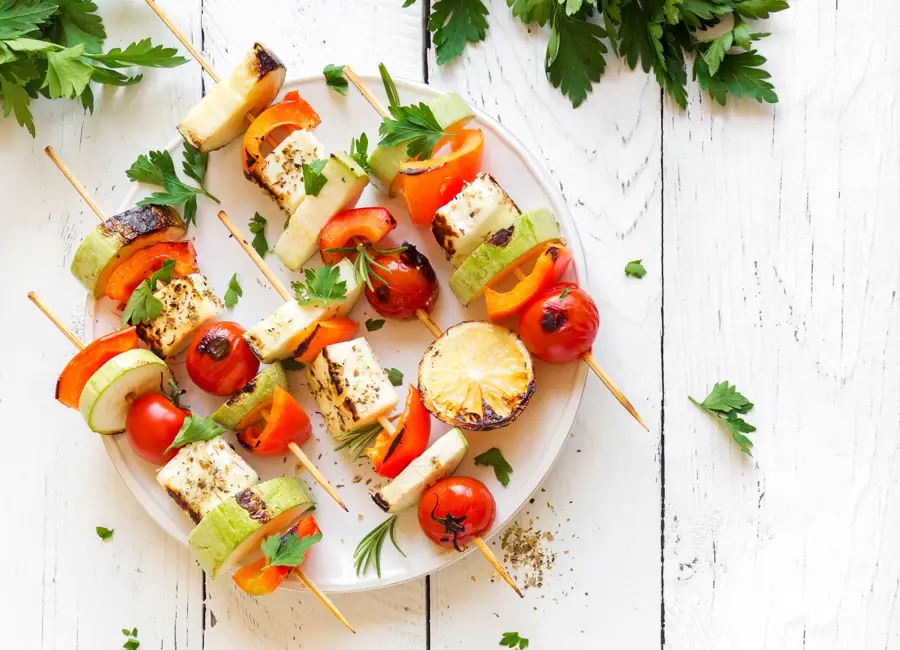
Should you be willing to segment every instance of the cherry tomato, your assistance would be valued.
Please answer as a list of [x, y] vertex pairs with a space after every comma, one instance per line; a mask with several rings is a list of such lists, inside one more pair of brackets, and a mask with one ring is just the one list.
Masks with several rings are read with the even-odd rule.
[[244, 328], [237, 323], [224, 321], [211, 323], [200, 329], [197, 333], [189, 348], [186, 364], [189, 375], [199, 388], [213, 395], [228, 396], [234, 393], [254, 378], [261, 364], [243, 338]]
[[435, 543], [461, 552], [466, 544], [489, 529], [495, 516], [495, 501], [489, 489], [480, 481], [471, 477], [451, 476], [435, 483], [425, 491], [418, 505], [418, 520], [424, 534]]
[[162, 466], [176, 455], [179, 449], [166, 450], [175, 438], [187, 416], [191, 412], [176, 404], [170, 396], [162, 393], [149, 393], [138, 398], [131, 405], [126, 417], [125, 434], [135, 453], [146, 461]]
[[559, 284], [549, 289], [538, 297], [522, 312], [519, 323], [519, 333], [526, 346], [535, 357], [546, 362], [558, 364], [573, 362], [580, 359], [591, 350], [599, 327], [599, 315], [596, 305], [590, 296], [573, 282]]
[[373, 289], [365, 288], [365, 294], [373, 308], [381, 315], [392, 318], [407, 319], [415, 316], [416, 310], [421, 309], [428, 313], [432, 311], [438, 295], [439, 287], [436, 275], [428, 259], [411, 244], [404, 242], [405, 250], [401, 252], [376, 254], [373, 261], [389, 270], [387, 272], [373, 265], [373, 273], [385, 281], [381, 282], [373, 278]]

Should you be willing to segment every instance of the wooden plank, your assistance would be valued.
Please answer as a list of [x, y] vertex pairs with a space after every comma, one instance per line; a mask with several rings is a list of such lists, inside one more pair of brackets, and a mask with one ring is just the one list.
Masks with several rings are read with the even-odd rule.
[[[775, 33], [761, 43], [781, 101], [775, 108], [746, 102], [722, 109], [694, 93], [686, 114], [667, 104], [664, 125], [666, 495], [666, 643], [673, 650], [701, 648], [885, 648], [900, 645], [897, 607], [900, 561], [895, 550], [900, 524], [896, 500], [900, 402], [897, 259], [900, 252], [900, 154], [897, 56], [888, 44], [898, 25], [893, 4], [879, 0], [863, 3], [795, 3], [761, 30]], [[716, 379], [733, 381], [756, 405], [747, 419], [756, 426], [754, 460], [743, 456], [723, 429], [687, 401], [688, 394], [702, 399]]]
[[[257, 39], [276, 51], [288, 67], [288, 78], [320, 73], [327, 63], [350, 64], [359, 72], [375, 72], [378, 54], [397, 76], [422, 79], [420, 13], [404, 11], [399, 3], [391, 4], [370, 0], [353, 2], [353, 11], [348, 13], [348, 4], [324, 0], [296, 3], [267, 0], [249, 5], [242, 0], [220, 0], [203, 4], [204, 51], [216, 68], [224, 71]], [[295, 646], [301, 639], [304, 647], [338, 647], [349, 650], [389, 644], [399, 650], [424, 648], [426, 643], [425, 580], [420, 580], [379, 592], [333, 597], [334, 601], [359, 633], [352, 636], [310, 595], [291, 592], [254, 600], [240, 592], [228, 578], [207, 584], [206, 647], [228, 650]], [[348, 554], [359, 540], [346, 540]]]
[[[189, 65], [174, 69], [146, 71], [141, 84], [124, 90], [95, 86], [96, 114], [85, 116], [78, 103], [40, 99], [34, 103], [37, 137], [33, 139], [11, 119], [0, 120], [0, 138], [5, 152], [0, 158], [0, 195], [5, 196], [0, 243], [5, 310], [1, 328], [6, 341], [28, 342], [7, 346], [0, 372], [0, 397], [11, 436], [16, 431], [16, 451], [7, 456], [6, 481], [18, 495], [5, 503], [9, 526], [0, 547], [10, 561], [6, 577], [12, 587], [0, 594], [0, 608], [4, 613], [3, 647], [20, 648], [121, 647], [123, 627], [138, 626], [143, 646], [156, 648], [199, 647], [202, 631], [202, 575], [179, 544], [169, 539], [137, 505], [107, 458], [100, 438], [87, 430], [79, 414], [52, 402], [57, 375], [74, 350], [26, 299], [27, 290], [36, 290], [56, 312], [81, 333], [85, 291], [67, 271], [75, 245], [98, 222], [41, 150], [51, 143], [108, 212], [116, 210], [128, 184], [124, 171], [138, 154], [172, 139], [175, 122], [199, 96], [199, 72]], [[143, 3], [99, 2], [112, 48], [147, 37], [170, 45], [174, 40]], [[199, 8], [192, 3], [165, 0], [165, 6], [187, 30], [198, 36]], [[112, 540], [103, 543], [94, 532], [97, 524], [116, 529]]]
[[[493, 647], [505, 631], [515, 630], [531, 640], [531, 647], [652, 647], [659, 642], [660, 604], [660, 497], [658, 445], [659, 415], [661, 298], [660, 251], [660, 100], [655, 81], [613, 65], [588, 101], [577, 111], [547, 82], [542, 68], [547, 30], [529, 29], [513, 20], [504, 3], [493, 3], [487, 41], [466, 51], [459, 63], [439, 68], [430, 54], [430, 83], [456, 92], [504, 123], [547, 168], [568, 201], [591, 264], [589, 281], [603, 320], [594, 353], [601, 364], [620, 385], [652, 429], [645, 433], [594, 377], [590, 378], [571, 438], [544, 485], [517, 518], [518, 525], [541, 532], [543, 553], [556, 559], [540, 580], [531, 567], [513, 570], [520, 584], [529, 586], [521, 601], [495, 576], [482, 558], [474, 555], [432, 577], [432, 648]], [[639, 281], [623, 276], [625, 263], [643, 257], [650, 274]], [[506, 555], [497, 536], [489, 540], [502, 560]]]

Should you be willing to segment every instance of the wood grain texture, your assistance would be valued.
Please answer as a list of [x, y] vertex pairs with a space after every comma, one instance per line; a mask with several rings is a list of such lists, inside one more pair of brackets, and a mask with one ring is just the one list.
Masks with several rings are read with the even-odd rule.
[[[651, 433], [644, 432], [594, 376], [590, 378], [571, 438], [546, 482], [517, 518], [518, 525], [553, 536], [542, 541], [545, 554], [555, 554], [554, 567], [545, 570], [540, 587], [532, 569], [512, 570], [520, 585], [530, 585], [522, 601], [494, 575], [485, 560], [475, 555], [432, 577], [432, 648], [494, 647], [505, 631], [516, 630], [531, 640], [531, 647], [656, 647], [660, 634], [660, 520], [659, 443], [661, 298], [660, 251], [661, 169], [659, 92], [654, 81], [613, 65], [588, 101], [577, 111], [545, 79], [542, 66], [547, 34], [513, 20], [504, 2], [493, 2], [487, 41], [469, 49], [456, 64], [438, 67], [430, 51], [430, 83], [456, 92], [498, 119], [545, 165], [567, 200], [588, 254], [591, 291], [602, 315], [595, 353], [599, 362], [617, 382], [650, 426]], [[643, 257], [649, 273], [640, 281], [623, 276], [626, 262]], [[506, 555], [497, 534], [489, 542], [502, 561]]]
[[[9, 525], [0, 544], [0, 552], [8, 559], [7, 586], [0, 595], [3, 647], [30, 649], [121, 647], [123, 627], [138, 626], [144, 646], [167, 649], [200, 647], [202, 628], [202, 574], [185, 551], [146, 516], [124, 486], [107, 457], [99, 437], [87, 431], [80, 416], [52, 401], [56, 378], [74, 349], [25, 297], [32, 288], [80, 334], [83, 329], [84, 290], [67, 270], [75, 245], [98, 221], [43, 153], [43, 146], [51, 144], [106, 210], [113, 213], [128, 183], [124, 171], [138, 154], [171, 139], [177, 119], [199, 96], [199, 71], [190, 65], [170, 70], [146, 71], [143, 83], [128, 89], [96, 88], [96, 114], [86, 116], [76, 102], [37, 100], [34, 105], [37, 136], [34, 140], [11, 119], [0, 120], [0, 194], [3, 198], [1, 250], [4, 311], [0, 331], [6, 341], [22, 341], [7, 347], [0, 369], [0, 412], [9, 426], [6, 435], [22, 434], [16, 452], [8, 457], [9, 469], [4, 483], [19, 495], [6, 503]], [[112, 48], [148, 36], [159, 42], [172, 43], [167, 31], [141, 2], [100, 2]], [[195, 38], [199, 36], [199, 6], [166, 0], [166, 8]], [[116, 529], [112, 540], [103, 543], [94, 532], [97, 524]]]
[[[787, 648], [878, 649], [900, 647], [900, 561], [895, 550], [900, 527], [898, 449], [900, 441], [900, 341], [898, 335], [900, 160], [898, 85], [900, 61], [889, 43], [900, 25], [892, 3], [876, 0], [860, 3], [795, 3], [763, 29], [775, 34], [761, 43], [781, 100], [775, 108], [746, 103], [723, 109], [694, 94], [686, 114], [667, 103], [664, 124], [665, 176], [665, 239], [666, 641], [672, 650]], [[744, 457], [722, 428], [688, 402], [687, 394], [702, 398], [716, 380], [731, 380], [757, 405], [747, 418], [758, 427], [754, 459]]]
[[[249, 4], [243, 0], [203, 1], [204, 51], [216, 69], [226, 71], [257, 39], [276, 51], [288, 67], [288, 78], [319, 74], [327, 63], [349, 64], [359, 72], [376, 72], [375, 52], [397, 76], [422, 79], [421, 51], [422, 47], [421, 13], [402, 11], [400, 3], [387, 3], [374, 0], [347, 3], [324, 0], [296, 3], [268, 0]], [[248, 598], [227, 579], [207, 583], [206, 644], [216, 650], [240, 650], [296, 647], [302, 640], [302, 647], [339, 648], [348, 650], [376, 647], [388, 643], [399, 650], [420, 650], [426, 646], [425, 580], [419, 580], [375, 593], [337, 596], [332, 599], [358, 632], [352, 636], [312, 595], [278, 594], [260, 599]], [[348, 554], [359, 540], [346, 540]]]

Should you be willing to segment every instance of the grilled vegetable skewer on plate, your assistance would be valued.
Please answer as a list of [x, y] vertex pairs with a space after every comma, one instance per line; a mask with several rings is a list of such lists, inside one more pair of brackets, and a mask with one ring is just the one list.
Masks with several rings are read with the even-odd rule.
[[[210, 440], [186, 444], [158, 473], [157, 480], [198, 526], [189, 535], [189, 546], [196, 553], [201, 564], [214, 579], [221, 570], [231, 568], [270, 533], [275, 533], [297, 521], [302, 514], [315, 506], [315, 501], [305, 483], [299, 478], [283, 477], [260, 483], [257, 475], [246, 463], [220, 436]], [[99, 350], [104, 337], [87, 346], [45, 305], [34, 292], [29, 292], [28, 297], [81, 352]], [[348, 629], [355, 633], [348, 621], [332, 602], [297, 565], [292, 570], [298, 577]], [[119, 400], [133, 408], [134, 394], [119, 395]], [[295, 524], [285, 536], [295, 535], [302, 524]], [[118, 356], [126, 354], [137, 348], [130, 348]], [[238, 586], [244, 587], [235, 575]]]

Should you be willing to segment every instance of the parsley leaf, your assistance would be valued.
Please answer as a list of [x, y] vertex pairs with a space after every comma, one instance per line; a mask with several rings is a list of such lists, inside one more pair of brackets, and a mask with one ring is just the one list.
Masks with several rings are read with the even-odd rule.
[[99, 52], [107, 36], [101, 17], [96, 13], [98, 9], [97, 5], [90, 0], [58, 0], [59, 12], [54, 18], [54, 22], [51, 28], [45, 32], [54, 43], [67, 47], [83, 44], [86, 52], [94, 53]]
[[389, 107], [399, 107], [400, 103], [399, 94], [395, 84], [386, 67], [383, 63], [379, 63], [379, 70], [382, 81], [387, 97]]
[[41, 89], [46, 89], [50, 98], [73, 98], [81, 95], [90, 81], [93, 71], [92, 67], [79, 58], [84, 54], [84, 46], [81, 44], [58, 51], [46, 52], [47, 72]]
[[0, 94], [3, 100], [3, 117], [7, 118], [14, 110], [17, 123], [21, 126], [24, 126], [33, 137], [35, 136], [35, 127], [33, 119], [33, 115], [30, 109], [30, 98], [27, 91], [4, 74], [0, 73]]
[[304, 269], [305, 283], [297, 282], [292, 283], [296, 298], [300, 305], [312, 305], [324, 306], [333, 302], [346, 300], [346, 282], [340, 279], [340, 272], [337, 266], [333, 264], [328, 264], [317, 269]]
[[739, 0], [734, 3], [734, 11], [739, 15], [747, 18], [756, 19], [766, 19], [770, 17], [770, 14], [789, 8], [787, 0]]
[[131, 324], [135, 325], [158, 318], [161, 314], [163, 305], [159, 298], [153, 295], [159, 282], [167, 283], [171, 281], [176, 261], [169, 259], [162, 263], [161, 268], [154, 272], [149, 280], [144, 280], [134, 290], [128, 300], [121, 316], [121, 326]]
[[407, 153], [412, 158], [418, 157], [429, 158], [434, 148], [442, 137], [449, 135], [442, 128], [428, 105], [423, 102], [416, 105], [389, 107], [392, 117], [383, 119], [378, 131], [382, 136], [378, 146], [391, 147], [403, 144], [407, 144]]
[[560, 300], [564, 299], [570, 292], [570, 287], [564, 287], [559, 297]]
[[569, 16], [563, 8], [556, 6], [553, 11], [550, 34], [545, 60], [545, 65], [548, 78], [553, 86], [557, 88], [571, 100], [573, 107], [578, 107], [586, 98], [594, 83], [598, 82], [605, 69], [604, 55], [608, 50], [602, 41], [607, 35], [605, 30], [598, 25], [576, 17]]
[[403, 373], [399, 370], [395, 368], [389, 368], [386, 372], [388, 378], [391, 384], [396, 387], [403, 385]]
[[323, 536], [319, 533], [302, 537], [295, 533], [289, 533], [283, 536], [279, 534], [272, 535], [262, 542], [261, 549], [268, 560], [268, 566], [276, 566], [297, 567], [304, 561], [306, 552], [314, 545], [320, 542]]
[[124, 49], [114, 48], [103, 54], [95, 53], [87, 54], [87, 57], [110, 68], [126, 68], [136, 66], [164, 68], [177, 67], [187, 62], [186, 58], [179, 56], [176, 48], [167, 48], [160, 45], [154, 46], [149, 38], [129, 45]]
[[726, 382], [717, 382], [707, 397], [701, 402], [697, 402], [694, 398], [689, 396], [690, 401], [710, 414], [716, 416], [730, 431], [733, 439], [745, 454], [752, 456], [753, 443], [745, 434], [755, 432], [756, 428], [739, 417], [748, 413], [755, 406], [749, 400], [737, 391], [736, 387]]
[[383, 327], [385, 323], [385, 319], [370, 319], [372, 318], [366, 320], [365, 324], [367, 331], [371, 332], [379, 330]]
[[348, 81], [344, 75], [344, 65], [327, 64], [322, 71], [325, 78], [326, 86], [342, 95], [346, 95], [348, 87]]
[[177, 176], [173, 159], [168, 151], [151, 151], [147, 154], [139, 155], [137, 159], [125, 173], [132, 182], [142, 182], [163, 187], [163, 191], [155, 192], [138, 202], [138, 205], [160, 204], [165, 205], [184, 205], [184, 220], [187, 227], [196, 222], [197, 204], [197, 195], [204, 195], [219, 204], [218, 199], [202, 187], [209, 155], [197, 152], [185, 144], [182, 154], [182, 163], [185, 173], [201, 184], [199, 188], [185, 184]]
[[553, 4], [555, 0], [507, 0], [507, 4], [511, 9], [513, 16], [518, 18], [527, 24], [535, 22], [542, 26], [544, 26], [551, 16], [554, 8]]
[[495, 447], [475, 457], [474, 461], [476, 465], [489, 466], [493, 467], [495, 475], [502, 486], [506, 487], [510, 481], [509, 474], [513, 473], [513, 468], [506, 460], [499, 449]]
[[519, 648], [519, 650], [526, 650], [529, 646], [529, 640], [520, 636], [518, 632], [504, 632], [498, 645], [511, 648]]
[[137, 650], [140, 646], [140, 641], [137, 639], [138, 631], [136, 627], [131, 630], [126, 629], [122, 628], [122, 632], [127, 638], [125, 642], [122, 647], [126, 650]]
[[326, 158], [320, 160], [316, 160], [309, 164], [305, 163], [302, 164], [302, 169], [305, 193], [310, 196], [318, 196], [321, 190], [327, 182], [327, 178], [322, 172], [328, 161]]
[[624, 275], [637, 278], [643, 278], [647, 272], [642, 263], [642, 259], [638, 259], [627, 263], [624, 269]]
[[284, 370], [289, 371], [297, 371], [305, 369], [306, 365], [305, 363], [300, 362], [293, 358], [288, 358], [280, 361]]
[[178, 433], [165, 452], [166, 453], [172, 449], [179, 448], [194, 442], [211, 440], [225, 433], [227, 430], [216, 423], [212, 419], [194, 414], [186, 417]]
[[767, 80], [772, 76], [760, 67], [767, 61], [754, 50], [725, 56], [714, 76], [702, 55], [694, 59], [693, 75], [702, 89], [708, 91], [711, 97], [721, 105], [726, 105], [728, 92], [739, 99], [745, 96], [755, 99], [759, 102], [777, 103], [778, 99], [773, 84]]
[[364, 131], [358, 138], [352, 138], [349, 153], [350, 156], [364, 171], [369, 172], [370, 168], [368, 160], [368, 139], [367, 135]]
[[269, 246], [266, 238], [265, 229], [268, 220], [257, 211], [254, 216], [250, 221], [248, 226], [251, 233], [254, 233], [254, 237], [251, 243], [251, 245], [262, 259], [268, 252]]
[[427, 27], [434, 35], [437, 63], [442, 65], [461, 55], [468, 41], [474, 43], [484, 40], [488, 26], [486, 18], [489, 12], [482, 0], [439, 0], [433, 4]]
[[239, 299], [243, 294], [242, 289], [238, 281], [236, 272], [235, 272], [229, 281], [224, 297], [224, 303], [227, 309], [233, 308], [237, 303]]
[[194, 180], [202, 187], [204, 187], [205, 176], [208, 164], [209, 154], [201, 152], [195, 149], [185, 141], [183, 144], [182, 161], [183, 170], [186, 175]]
[[55, 3], [43, 0], [2, 0], [0, 4], [0, 40], [7, 40], [33, 32], [57, 11]]
[[107, 528], [102, 526], [96, 526], [95, 530], [97, 535], [101, 540], [105, 541], [111, 539], [114, 533], [114, 529]]

